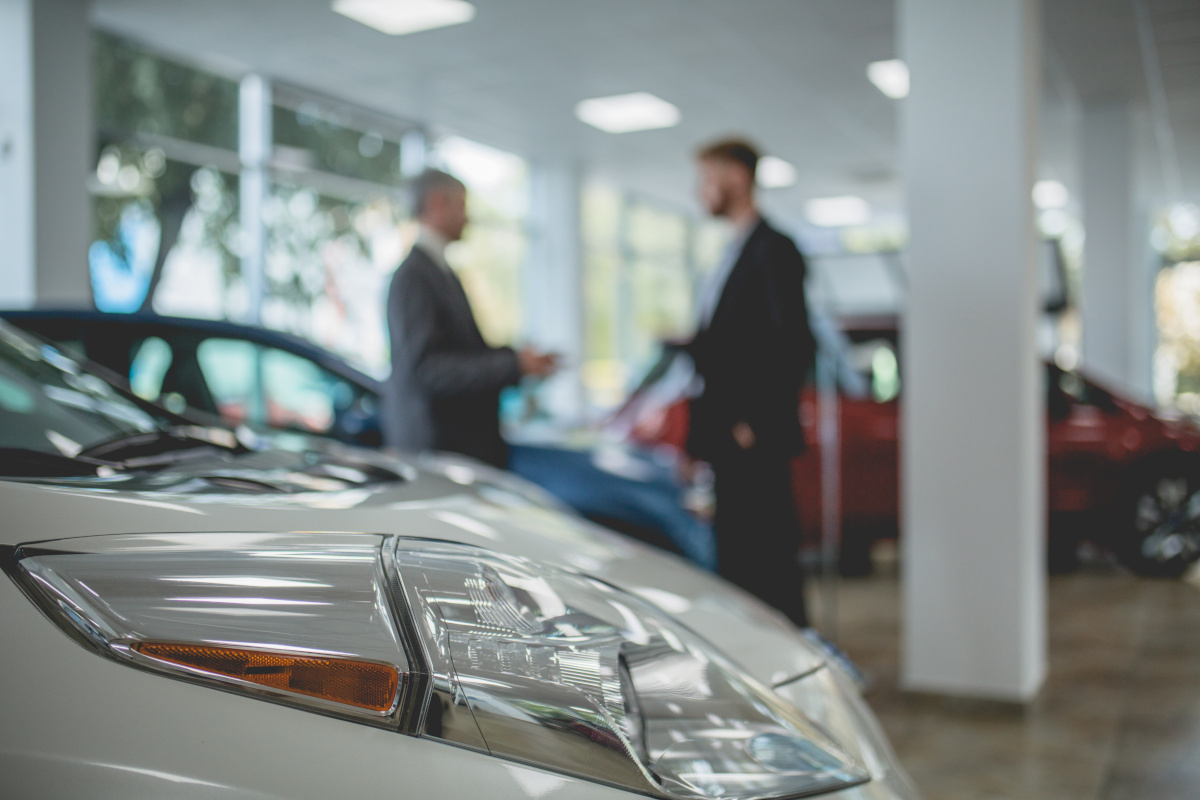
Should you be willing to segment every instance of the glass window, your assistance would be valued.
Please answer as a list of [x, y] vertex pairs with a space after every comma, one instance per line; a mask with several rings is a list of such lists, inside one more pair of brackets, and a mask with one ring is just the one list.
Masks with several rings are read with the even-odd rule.
[[178, 225], [174, 242], [164, 242], [170, 248], [152, 302], [152, 309], [159, 314], [214, 319], [242, 316], [246, 311], [247, 297], [239, 256], [238, 176], [209, 167], [190, 170], [186, 190], [192, 197], [184, 212], [167, 208], [159, 214], [164, 223]]
[[697, 243], [692, 224], [685, 215], [646, 203], [629, 203], [616, 189], [599, 184], [589, 184], [583, 189], [582, 218], [585, 306], [585, 359], [582, 378], [591, 404], [601, 410], [620, 404], [629, 388], [658, 358], [661, 341], [689, 337], [694, 327], [694, 301], [698, 279]]
[[266, 418], [259, 366], [258, 347], [251, 342], [223, 339], [207, 339], [197, 347], [197, 359], [201, 372], [221, 416], [235, 424], [247, 422], [262, 423]]
[[221, 416], [235, 423], [248, 423], [320, 434], [332, 434], [339, 416], [353, 405], [359, 394], [349, 383], [302, 356], [275, 348], [238, 340], [211, 338], [201, 343], [197, 351], [199, 365]]
[[1153, 363], [1155, 396], [1160, 405], [1176, 407], [1191, 415], [1200, 415], [1200, 260], [1179, 263], [1162, 270], [1156, 279], [1155, 301], [1158, 330], [1158, 342]]
[[101, 32], [93, 34], [92, 56], [94, 92], [94, 113], [98, 129], [103, 136], [134, 134], [149, 137], [165, 137], [199, 143], [229, 150], [237, 150], [239, 86], [235, 81], [194, 69], [145, 51], [120, 38]]
[[697, 273], [702, 276], [708, 276], [716, 270], [724, 257], [730, 241], [731, 233], [729, 226], [712, 218], [705, 218], [694, 224], [692, 244], [694, 261]]
[[0, 322], [0, 447], [24, 449], [72, 457], [88, 447], [121, 435], [156, 430], [154, 420], [96, 376], [83, 372], [77, 364], [50, 345], [40, 344]]
[[275, 148], [270, 190], [262, 212], [267, 232], [264, 259], [264, 294], [260, 317], [264, 326], [296, 334], [335, 352], [369, 374], [384, 377], [390, 369], [385, 303], [390, 275], [401, 262], [416, 237], [405, 194], [398, 187], [409, 148], [419, 156], [424, 146], [405, 138], [413, 126], [318, 97], [292, 87], [276, 86], [273, 116]]
[[416, 236], [405, 207], [394, 197], [381, 192], [348, 198], [331, 196], [299, 184], [276, 181], [264, 208], [268, 234], [264, 266], [265, 288], [261, 317], [264, 326], [293, 333], [335, 352], [368, 373], [381, 377], [390, 370], [385, 307], [388, 282]]
[[346, 111], [337, 106], [314, 99], [297, 99], [295, 106], [274, 105], [272, 111], [273, 136], [276, 145], [274, 159], [278, 165], [294, 169], [323, 172], [384, 184], [398, 184], [401, 179], [401, 137], [361, 124], [354, 124]]
[[[101, 151], [93, 187], [93, 239], [88, 255], [94, 299], [99, 310], [125, 313], [138, 311], [153, 285], [158, 286], [151, 306], [159, 313], [220, 319], [244, 301], [235, 237], [238, 223], [237, 175], [168, 158], [161, 149], [110, 144]], [[156, 264], [161, 247], [168, 248], [169, 255], [155, 277]]]
[[292, 353], [266, 347], [262, 352], [262, 371], [268, 426], [297, 429], [318, 433], [327, 433], [332, 429], [335, 419], [335, 399], [347, 404], [350, 397], [349, 387], [342, 381], [310, 361]]
[[689, 262], [688, 223], [684, 215], [637, 203], [629, 208], [628, 230], [630, 258], [629, 275], [634, 335], [626, 358], [644, 369], [658, 357], [661, 341], [689, 336], [694, 326], [693, 300], [695, 291], [695, 276]]
[[605, 185], [590, 183], [584, 187], [581, 203], [581, 217], [585, 327], [585, 358], [582, 369], [582, 380], [589, 400], [593, 406], [603, 409], [616, 407], [623, 400], [628, 382], [623, 354], [622, 338], [627, 330], [623, 313], [626, 309], [622, 301], [622, 237], [623, 199], [618, 191]]
[[[153, 309], [161, 313], [206, 317], [230, 316], [245, 310], [236, 237], [238, 212], [238, 82], [162, 58], [115, 36], [98, 32], [93, 35], [93, 98], [97, 135], [96, 167], [88, 185], [93, 198], [93, 242], [88, 253], [95, 305], [106, 312], [132, 312], [142, 309], [151, 291]], [[171, 254], [160, 264], [160, 252]]]
[[138, 345], [130, 364], [129, 383], [134, 393], [149, 401], [157, 401], [162, 393], [163, 382], [172, 363], [174, 354], [170, 345], [164, 340], [158, 337], [149, 337]]

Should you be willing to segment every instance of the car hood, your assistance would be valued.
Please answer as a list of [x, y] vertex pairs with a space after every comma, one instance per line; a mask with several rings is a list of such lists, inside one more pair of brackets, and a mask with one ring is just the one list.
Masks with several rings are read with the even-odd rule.
[[819, 668], [826, 657], [782, 616], [743, 591], [681, 559], [591, 523], [570, 512], [539, 489], [507, 473], [456, 457], [393, 458], [373, 451], [331, 446], [315, 451], [272, 450], [142, 475], [27, 481], [0, 480], [0, 507], [6, 511], [0, 544], [12, 546], [41, 540], [122, 533], [322, 531], [379, 533], [460, 542], [590, 575], [637, 594], [705, 637], [762, 682], [775, 686]]

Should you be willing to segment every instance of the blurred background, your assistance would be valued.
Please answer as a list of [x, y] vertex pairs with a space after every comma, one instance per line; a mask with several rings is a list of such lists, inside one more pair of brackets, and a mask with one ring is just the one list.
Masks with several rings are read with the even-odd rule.
[[[760, 176], [767, 212], [797, 237], [812, 260], [817, 293], [833, 314], [898, 313], [903, 300], [903, 258], [881, 261], [876, 254], [903, 254], [907, 232], [900, 173], [897, 110], [907, 86], [891, 2], [763, 2], [744, 8], [721, 3], [668, 2], [570, 8], [551, 2], [499, 0], [478, 5], [470, 22], [395, 37], [370, 27], [372, 3], [346, 3], [347, 17], [325, 2], [167, 3], [95, 0], [87, 13], [85, 81], [90, 103], [88, 284], [71, 286], [69, 299], [109, 311], [137, 310], [254, 322], [312, 339], [374, 375], [386, 374], [382, 289], [415, 235], [402, 186], [426, 164], [441, 165], [469, 183], [474, 224], [452, 255], [488, 338], [568, 347], [575, 366], [560, 379], [579, 388], [554, 392], [557, 413], [585, 420], [615, 407], [654, 359], [658, 339], [688, 334], [696, 285], [719, 259], [726, 231], [701, 215], [692, 195], [691, 152], [708, 136], [743, 131], [770, 154]], [[1143, 22], [1132, 3], [1046, 2], [1037, 188], [1040, 230], [1061, 245], [1069, 296], [1082, 295], [1084, 136], [1097, 109], [1127, 114], [1132, 255], [1145, 279], [1129, 283], [1138, 313], [1123, 333], [1146, 356], [1112, 378], [1139, 397], [1200, 413], [1200, 318], [1194, 266], [1200, 239], [1198, 123], [1191, 19], [1169, 2], [1150, 2]], [[580, 330], [552, 331], [533, 314], [547, 262], [576, 268]], [[618, 134], [582, 122], [576, 107], [586, 99], [645, 91], [666, 102], [667, 121], [617, 121]], [[1079, 363], [1083, 324], [1076, 306], [1058, 317], [1043, 346], [1068, 367]], [[246, 171], [262, 172], [262, 181], [245, 187]], [[20, 298], [19, 285], [9, 281], [9, 303]]]

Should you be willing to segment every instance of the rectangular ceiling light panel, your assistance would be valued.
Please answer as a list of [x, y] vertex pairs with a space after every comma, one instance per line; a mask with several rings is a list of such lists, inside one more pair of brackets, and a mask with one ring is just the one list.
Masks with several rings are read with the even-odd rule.
[[475, 7], [464, 0], [334, 0], [332, 7], [333, 11], [389, 35], [403, 35], [468, 22], [475, 16]]
[[676, 106], [648, 92], [638, 92], [628, 94], [584, 100], [577, 105], [575, 111], [578, 119], [607, 133], [623, 133], [672, 127], [680, 122], [680, 112]]

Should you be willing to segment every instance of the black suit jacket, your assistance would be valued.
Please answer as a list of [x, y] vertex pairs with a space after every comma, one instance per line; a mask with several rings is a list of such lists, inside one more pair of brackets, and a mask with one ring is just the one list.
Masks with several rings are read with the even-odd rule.
[[793, 241], [761, 220], [749, 235], [730, 273], [708, 325], [702, 327], [687, 348], [704, 383], [703, 393], [692, 402], [688, 449], [695, 458], [716, 462], [738, 449], [731, 430], [740, 420], [749, 424], [756, 436], [755, 452], [792, 456], [805, 448], [798, 408], [799, 391], [815, 356], [815, 342], [809, 326], [804, 290], [805, 263]]
[[499, 432], [499, 395], [502, 389], [519, 381], [520, 373], [517, 355], [510, 347], [490, 348], [481, 335], [461, 283], [453, 273], [442, 267], [417, 246], [395, 272], [388, 292], [387, 311], [392, 357], [392, 374], [388, 382], [383, 418], [386, 443], [409, 451], [438, 450], [457, 452], [503, 468], [507, 463], [507, 447]]

